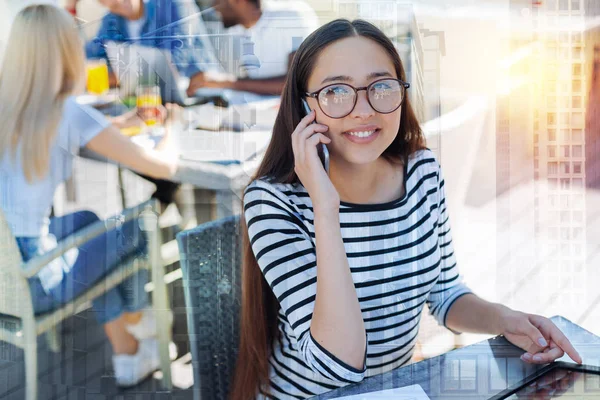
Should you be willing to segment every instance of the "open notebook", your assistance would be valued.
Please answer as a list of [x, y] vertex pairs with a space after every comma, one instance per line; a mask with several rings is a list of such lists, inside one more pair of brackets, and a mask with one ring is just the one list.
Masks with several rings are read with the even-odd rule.
[[404, 387], [373, 392], [365, 393], [357, 395], [347, 396], [335, 398], [334, 400], [393, 400], [430, 400], [430, 399], [419, 384]]

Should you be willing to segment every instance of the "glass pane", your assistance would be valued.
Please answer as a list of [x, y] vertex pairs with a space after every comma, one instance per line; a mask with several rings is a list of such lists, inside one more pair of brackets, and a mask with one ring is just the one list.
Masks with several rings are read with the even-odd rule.
[[460, 384], [462, 390], [475, 390], [477, 381], [477, 364], [476, 360], [468, 360], [460, 360], [460, 371], [461, 379]]
[[562, 11], [568, 11], [569, 9], [569, 0], [559, 0], [559, 10]]

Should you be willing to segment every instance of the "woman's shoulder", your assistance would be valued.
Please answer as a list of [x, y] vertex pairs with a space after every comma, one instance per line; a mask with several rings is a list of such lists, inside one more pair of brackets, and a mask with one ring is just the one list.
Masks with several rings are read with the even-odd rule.
[[266, 199], [273, 200], [291, 205], [301, 202], [306, 202], [310, 200], [308, 193], [301, 184], [289, 183], [279, 183], [267, 178], [260, 178], [252, 181], [245, 190], [244, 197], [244, 203], [259, 199]]
[[427, 175], [432, 173], [439, 174], [440, 172], [440, 165], [438, 159], [436, 155], [431, 149], [427, 148], [423, 148], [415, 152], [409, 156], [407, 168], [407, 173], [409, 176], [416, 172], [419, 176]]
[[259, 217], [262, 221], [267, 221], [272, 218], [287, 220], [307, 231], [303, 224], [303, 215], [312, 209], [312, 204], [308, 194], [302, 185], [298, 184], [290, 184], [273, 182], [267, 179], [258, 179], [251, 182], [246, 189], [244, 193], [243, 206], [245, 217], [249, 220]]

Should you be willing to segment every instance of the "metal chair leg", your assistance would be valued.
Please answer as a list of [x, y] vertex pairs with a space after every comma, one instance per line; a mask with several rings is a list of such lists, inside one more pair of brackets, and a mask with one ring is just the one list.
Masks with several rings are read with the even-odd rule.
[[60, 351], [60, 337], [58, 331], [58, 326], [55, 326], [51, 328], [46, 332], [46, 338], [48, 345], [49, 348], [52, 352], [57, 353]]
[[32, 315], [30, 317], [23, 318], [24, 361], [26, 386], [26, 400], [37, 400], [37, 336], [35, 322]]
[[161, 367], [163, 377], [162, 382], [165, 389], [172, 390], [171, 363], [169, 353], [169, 344], [171, 340], [171, 333], [170, 324], [167, 323], [167, 313], [170, 308], [166, 286], [164, 279], [164, 270], [161, 258], [161, 232], [158, 223], [158, 213], [155, 211], [158, 206], [158, 200], [154, 210], [149, 209], [141, 213], [141, 226], [147, 235], [152, 278], [154, 284], [153, 299], [153, 305], [155, 310]]

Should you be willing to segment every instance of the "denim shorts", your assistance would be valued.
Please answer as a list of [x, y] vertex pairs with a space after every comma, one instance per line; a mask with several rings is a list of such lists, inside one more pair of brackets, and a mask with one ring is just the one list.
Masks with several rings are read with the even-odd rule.
[[[37, 275], [29, 280], [31, 294], [35, 313], [39, 314], [52, 311], [69, 302], [102, 281], [105, 276], [119, 267], [124, 260], [133, 257], [145, 257], [146, 241], [138, 226], [137, 219], [122, 224], [102, 235], [87, 242], [78, 248], [70, 250], [61, 257], [54, 260]], [[103, 324], [117, 318], [124, 312], [135, 312], [147, 307], [149, 303], [144, 287], [148, 280], [148, 270], [141, 270], [101, 296], [93, 300], [93, 307], [98, 321]], [[52, 249], [58, 242], [82, 228], [100, 219], [90, 211], [81, 211], [64, 216], [51, 219], [48, 236], [16, 238], [23, 260], [27, 261]]]

